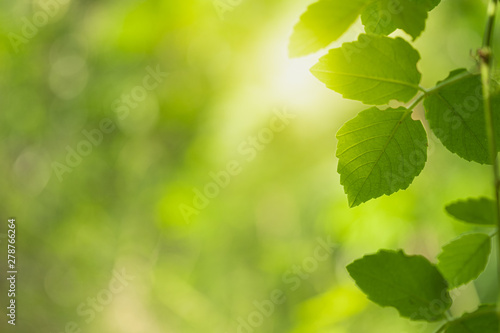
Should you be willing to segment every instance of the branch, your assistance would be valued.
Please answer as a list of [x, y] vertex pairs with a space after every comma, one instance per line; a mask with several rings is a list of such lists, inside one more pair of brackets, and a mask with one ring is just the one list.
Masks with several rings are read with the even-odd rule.
[[[498, 168], [497, 148], [495, 138], [495, 127], [491, 99], [491, 80], [492, 66], [491, 62], [492, 56], [492, 48], [493, 34], [495, 22], [498, 0], [490, 0], [488, 7], [488, 16], [484, 35], [482, 48], [478, 52], [480, 59], [480, 63], [482, 83], [483, 99], [487, 135], [489, 144], [490, 160], [493, 167], [493, 175], [494, 183], [493, 183], [495, 198], [495, 216], [497, 224], [497, 230], [500, 230], [500, 180]], [[500, 286], [500, 237], [497, 237], [498, 243], [497, 266], [498, 281]], [[497, 302], [497, 312], [500, 312], [500, 293]]]

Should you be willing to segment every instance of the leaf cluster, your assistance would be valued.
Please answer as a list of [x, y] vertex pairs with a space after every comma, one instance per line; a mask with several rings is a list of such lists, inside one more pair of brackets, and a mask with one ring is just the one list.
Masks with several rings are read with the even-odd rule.
[[[329, 50], [311, 69], [311, 73], [327, 87], [348, 99], [359, 101], [369, 106], [341, 127], [337, 134], [338, 173], [350, 206], [357, 206], [369, 200], [407, 188], [423, 169], [427, 160], [427, 133], [421, 120], [412, 118], [413, 111], [422, 101], [429, 129], [449, 151], [468, 161], [484, 164], [491, 163], [484, 113], [482, 81], [476, 70], [455, 69], [433, 87], [425, 89], [420, 84], [422, 76], [418, 69], [420, 54], [407, 39], [388, 36], [397, 29], [406, 32], [413, 42], [424, 30], [429, 11], [439, 4], [439, 0], [320, 0], [308, 7], [295, 27], [289, 43], [290, 57], [304, 56], [324, 48], [343, 35], [360, 16], [365, 31], [355, 40]], [[491, 250], [491, 235], [480, 233], [464, 234], [443, 247], [435, 265], [422, 256], [407, 255], [402, 251], [383, 250], [354, 261], [346, 268], [362, 291], [375, 303], [396, 308], [401, 316], [414, 320], [437, 321], [446, 319], [445, 313], [453, 303], [449, 291], [477, 278], [486, 267]], [[439, 331], [451, 333], [464, 332], [498, 332], [498, 318], [492, 305], [482, 305], [474, 312], [445, 323]], [[486, 198], [462, 200], [449, 204], [445, 210], [458, 220], [475, 225], [495, 226], [493, 201]], [[492, 108], [500, 108], [500, 95], [492, 94]], [[390, 101], [398, 101], [401, 107], [388, 107]], [[500, 131], [496, 131], [494, 139], [500, 143]], [[497, 124], [500, 119], [493, 119]]]

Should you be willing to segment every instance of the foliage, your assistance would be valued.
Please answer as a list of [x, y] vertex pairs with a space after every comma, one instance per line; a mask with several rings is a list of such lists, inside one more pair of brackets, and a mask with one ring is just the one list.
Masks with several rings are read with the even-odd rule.
[[[345, 4], [339, 1], [321, 0], [309, 7], [295, 27], [289, 46], [291, 56], [301, 56], [318, 50], [339, 38], [359, 14], [365, 30], [356, 41], [343, 43], [341, 47], [332, 49], [311, 68], [311, 73], [328, 87], [344, 97], [375, 106], [360, 112], [357, 116], [344, 124], [337, 134], [338, 173], [351, 207], [357, 206], [369, 200], [407, 188], [423, 169], [427, 158], [427, 135], [420, 120], [413, 120], [411, 115], [415, 107], [422, 101], [426, 111], [425, 115], [431, 131], [449, 151], [468, 161], [497, 166], [491, 151], [496, 152], [495, 141], [500, 141], [500, 131], [495, 131], [492, 124], [500, 122], [498, 111], [488, 118], [488, 110], [500, 108], [500, 95], [495, 93], [489, 82], [490, 62], [490, 37], [486, 34], [484, 47], [479, 52], [481, 59], [481, 76], [477, 67], [470, 70], [456, 69], [433, 87], [427, 89], [420, 86], [421, 75], [417, 68], [420, 54], [405, 38], [387, 36], [397, 29], [403, 30], [415, 40], [424, 30], [428, 12], [438, 5], [440, 1], [382, 0], [352, 1]], [[396, 308], [401, 316], [416, 320], [432, 321], [445, 319], [444, 313], [452, 303], [448, 291], [476, 279], [486, 267], [491, 249], [491, 236], [481, 233], [465, 234], [443, 247], [436, 266], [422, 256], [408, 256], [402, 252], [383, 250], [357, 260], [347, 266], [348, 272], [363, 292], [375, 303]], [[482, 225], [495, 225], [495, 201], [485, 198], [454, 202], [445, 208], [451, 215], [465, 222]], [[441, 327], [446, 332], [498, 332], [498, 319], [491, 306], [481, 306], [476, 312], [465, 315]], [[402, 103], [413, 102], [408, 106], [388, 107], [390, 101]], [[494, 13], [490, 11], [487, 32], [492, 29]], [[431, 307], [434, 302], [441, 303], [437, 311]]]
[[[341, 181], [348, 196], [350, 205], [355, 206], [384, 194], [389, 195], [400, 189], [404, 189], [409, 186], [413, 177], [417, 176], [423, 168], [426, 160], [426, 151], [427, 143], [425, 131], [420, 121], [411, 120], [411, 111], [404, 108], [383, 110], [373, 107], [359, 113], [357, 117], [346, 123], [339, 131], [337, 135], [338, 141], [337, 157], [339, 158], [338, 171], [341, 176]], [[396, 179], [394, 175], [401, 175]], [[416, 162], [413, 165], [410, 161]]]
[[443, 326], [445, 333], [468, 333], [472, 332], [493, 333], [497, 333], [499, 329], [498, 319], [495, 305], [482, 305], [475, 311], [471, 313], [466, 313], [461, 317]]
[[449, 283], [451, 289], [469, 282], [477, 277], [486, 267], [491, 249], [491, 241], [488, 235], [480, 233], [463, 235], [455, 240], [444, 246], [441, 253], [438, 257], [439, 262], [437, 266]]
[[447, 212], [451, 215], [457, 219], [468, 223], [482, 225], [495, 226], [494, 215], [495, 204], [491, 199], [482, 197], [483, 198], [472, 198], [465, 200], [460, 200], [449, 204], [445, 207]]
[[[402, 316], [417, 320], [421, 319], [431, 321], [443, 319], [445, 312], [451, 304], [451, 300], [447, 290], [447, 283], [435, 266], [422, 256], [407, 256], [401, 251], [397, 252], [385, 250], [381, 250], [376, 254], [366, 256], [351, 263], [347, 268], [350, 274], [356, 281], [358, 285], [368, 296], [371, 300], [380, 305], [395, 307]], [[442, 298], [442, 305], [437, 312], [432, 312], [433, 302]]]
[[418, 53], [404, 40], [400, 38], [393, 39], [389, 37], [361, 34], [356, 42], [344, 43], [341, 48], [333, 49], [316, 64], [310, 71], [329, 88], [342, 94], [345, 98], [358, 100], [366, 104], [381, 105], [386, 103], [393, 99], [405, 102], [409, 101], [417, 92], [421, 76], [417, 69], [417, 63], [420, 57]]

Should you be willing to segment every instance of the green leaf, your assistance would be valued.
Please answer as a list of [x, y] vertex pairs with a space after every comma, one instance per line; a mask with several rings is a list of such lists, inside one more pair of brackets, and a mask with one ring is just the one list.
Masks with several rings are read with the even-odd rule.
[[300, 20], [295, 27], [289, 43], [289, 55], [292, 57], [297, 57], [309, 54], [317, 51], [327, 46], [332, 42], [338, 39], [355, 21], [360, 14], [363, 8], [371, 0], [352, 0], [348, 1], [340, 0], [321, 0], [309, 6], [306, 12], [301, 16]]
[[476, 279], [485, 268], [487, 264], [491, 250], [491, 241], [488, 235], [480, 233], [465, 235], [455, 240], [444, 246], [441, 253], [439, 254], [437, 267], [449, 283], [450, 288], [455, 288], [461, 285]]
[[447, 284], [435, 266], [422, 256], [407, 256], [401, 251], [397, 252], [386, 250], [382, 250], [375, 254], [366, 256], [351, 263], [347, 268], [349, 273], [363, 292], [374, 302], [382, 306], [390, 306], [396, 308], [402, 316], [415, 320], [435, 321], [443, 318], [443, 314], [450, 306], [452, 301], [447, 290]]
[[423, 168], [427, 158], [427, 139], [425, 131], [420, 121], [412, 120], [411, 111], [403, 108], [380, 110], [375, 106], [359, 113], [356, 117], [344, 124], [337, 134], [338, 144], [336, 154], [339, 160], [338, 167], [341, 182], [348, 197], [349, 205], [353, 207], [374, 198], [384, 195], [389, 195], [401, 189], [406, 189]]
[[400, 38], [393, 39], [389, 37], [361, 34], [357, 41], [343, 44], [341, 48], [331, 49], [329, 53], [321, 58], [318, 63], [311, 68], [311, 72], [329, 88], [342, 94], [344, 98], [359, 100], [366, 104], [380, 105], [385, 104], [394, 99], [403, 102], [407, 102], [417, 93], [421, 76], [416, 66], [421, 55], [407, 42]]
[[428, 11], [432, 10], [440, 1], [422, 0], [417, 1], [413, 0], [380, 0], [370, 3], [361, 15], [362, 22], [365, 26], [365, 32], [387, 35], [399, 28], [403, 30], [416, 39], [425, 28], [425, 23], [428, 15]]
[[499, 333], [499, 321], [495, 305], [481, 305], [477, 310], [471, 313], [467, 313], [458, 319], [446, 324], [446, 328], [445, 333]]
[[[483, 164], [489, 164], [490, 161], [484, 115], [481, 82], [480, 76], [471, 74], [462, 69], [452, 71], [446, 80], [437, 83], [438, 89], [434, 89], [424, 101], [427, 119], [432, 130], [446, 148], [452, 152], [469, 161], [473, 161]], [[500, 98], [495, 94], [492, 98], [493, 109], [497, 110], [500, 106]], [[500, 113], [494, 112], [495, 124], [500, 124]], [[500, 143], [500, 131], [496, 131], [496, 140]]]
[[295, 26], [289, 44], [289, 57], [300, 57], [317, 51], [327, 46], [344, 34], [360, 15], [367, 33], [371, 33], [387, 35], [399, 28], [405, 31], [415, 39], [421, 34], [425, 27], [425, 23], [429, 11], [439, 4], [440, 0], [354, 0], [348, 1], [338, 0], [321, 0], [310, 5], [300, 18], [299, 22]]
[[495, 204], [493, 200], [486, 198], [482, 197], [482, 198], [462, 200], [458, 201], [448, 204], [445, 208], [448, 213], [457, 219], [468, 223], [482, 225], [496, 226], [495, 217]]

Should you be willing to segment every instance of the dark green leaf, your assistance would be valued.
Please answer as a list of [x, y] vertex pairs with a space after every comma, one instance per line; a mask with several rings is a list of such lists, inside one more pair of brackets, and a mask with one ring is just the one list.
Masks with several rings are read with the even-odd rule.
[[363, 292], [374, 302], [382, 306], [390, 306], [396, 308], [402, 316], [415, 320], [435, 321], [443, 318], [443, 314], [450, 306], [452, 301], [447, 291], [447, 284], [435, 266], [422, 256], [407, 256], [401, 251], [397, 252], [386, 250], [381, 250], [377, 254], [369, 255], [355, 261], [346, 267], [349, 273]]
[[337, 133], [338, 142], [337, 155], [339, 159], [338, 170], [341, 176], [340, 180], [348, 197], [350, 206], [356, 206], [371, 199], [384, 195], [389, 195], [401, 189], [407, 188], [424, 167], [427, 157], [427, 139], [425, 131], [420, 121], [412, 120], [411, 111], [403, 108], [380, 110], [376, 106], [359, 113], [357, 117], [347, 122]]
[[498, 317], [495, 305], [482, 305], [474, 312], [465, 314], [460, 318], [453, 321], [445, 325], [446, 327], [445, 333], [499, 333], [499, 326]]
[[[447, 149], [465, 159], [469, 161], [475, 161], [482, 164], [490, 163], [483, 107], [481, 80], [480, 76], [471, 74], [462, 69], [451, 72], [447, 79], [438, 83], [439, 88], [432, 92], [424, 101], [426, 116], [433, 131]], [[495, 95], [492, 102], [494, 110], [500, 107], [500, 96]], [[494, 122], [500, 124], [500, 113], [496, 112]], [[500, 142], [500, 131], [496, 131], [497, 142]]]
[[306, 12], [301, 16], [300, 20], [295, 27], [289, 43], [289, 53], [291, 57], [297, 57], [309, 54], [317, 51], [327, 46], [332, 42], [338, 39], [354, 22], [360, 14], [363, 8], [371, 0], [352, 0], [348, 1], [340, 0], [321, 0], [309, 6]]
[[481, 233], [465, 235], [451, 242], [443, 247], [442, 251], [438, 257], [438, 261], [437, 267], [448, 282], [451, 289], [476, 279], [479, 275], [486, 267], [491, 250], [491, 240], [489, 236]]
[[393, 39], [385, 36], [369, 35], [361, 34], [356, 42], [344, 43], [341, 48], [331, 49], [328, 54], [321, 58], [317, 64], [310, 69], [312, 73], [329, 88], [342, 94], [345, 98], [359, 100], [366, 104], [383, 105], [394, 99], [403, 102], [407, 102], [417, 93], [421, 76], [416, 66], [420, 57], [417, 51], [410, 46], [406, 41], [400, 38]]
[[495, 204], [493, 200], [486, 198], [482, 197], [482, 198], [462, 200], [458, 201], [448, 204], [445, 208], [448, 213], [457, 219], [465, 222], [474, 224], [496, 226], [495, 217]]

